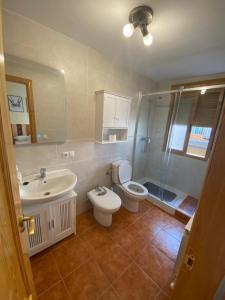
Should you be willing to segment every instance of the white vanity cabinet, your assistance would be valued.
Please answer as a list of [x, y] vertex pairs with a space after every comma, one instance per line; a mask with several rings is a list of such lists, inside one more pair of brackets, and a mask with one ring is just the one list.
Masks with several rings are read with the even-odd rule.
[[29, 250], [30, 257], [31, 256], [39, 252], [52, 245], [75, 232], [76, 232], [76, 195], [74, 192], [70, 192], [70, 193], [61, 198], [52, 201], [45, 204], [39, 204], [27, 205], [23, 207], [24, 215], [30, 215], [34, 216], [35, 222], [35, 235], [29, 235], [29, 223], [26, 223], [26, 234]]
[[[127, 97], [114, 94], [109, 92], [103, 91], [97, 91], [96, 94], [96, 141], [102, 143], [123, 142], [127, 142], [130, 109], [131, 99]], [[114, 139], [110, 139], [113, 135]]]

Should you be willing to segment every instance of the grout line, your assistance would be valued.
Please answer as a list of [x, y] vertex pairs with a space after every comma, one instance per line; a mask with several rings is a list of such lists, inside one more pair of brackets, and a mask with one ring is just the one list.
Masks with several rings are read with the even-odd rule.
[[39, 294], [37, 292], [37, 297], [39, 298], [41, 296], [46, 292], [48, 291], [55, 286], [61, 282], [62, 282], [61, 278], [60, 280], [51, 285], [46, 289], [44, 290]]
[[66, 285], [63, 277], [59, 269], [57, 262], [56, 262], [53, 254], [52, 253], [53, 260], [55, 264], [60, 277], [66, 291], [69, 297], [69, 299], [72, 299], [68, 289]]

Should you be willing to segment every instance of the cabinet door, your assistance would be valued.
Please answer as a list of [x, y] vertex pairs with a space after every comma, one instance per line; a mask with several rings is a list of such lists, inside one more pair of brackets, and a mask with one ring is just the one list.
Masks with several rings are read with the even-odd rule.
[[116, 127], [120, 127], [125, 128], [123, 127], [128, 127], [129, 118], [130, 106], [130, 101], [126, 99], [124, 99], [120, 97], [118, 97], [116, 102], [116, 106], [115, 123]]
[[33, 255], [48, 247], [51, 242], [50, 226], [49, 219], [49, 210], [48, 206], [44, 206], [46, 207], [35, 209], [34, 211], [30, 211], [27, 214], [34, 216], [35, 222], [35, 234], [33, 235], [29, 235], [29, 224], [30, 223], [26, 222], [26, 235], [28, 243], [29, 251], [30, 255]]
[[75, 216], [74, 203], [75, 202], [74, 197], [50, 205], [51, 223], [51, 227], [53, 231], [53, 238], [54, 242], [56, 242], [60, 240], [73, 233], [74, 233]]
[[115, 126], [115, 122], [116, 104], [116, 97], [112, 95], [105, 95], [104, 98], [103, 119], [103, 127], [113, 127]]

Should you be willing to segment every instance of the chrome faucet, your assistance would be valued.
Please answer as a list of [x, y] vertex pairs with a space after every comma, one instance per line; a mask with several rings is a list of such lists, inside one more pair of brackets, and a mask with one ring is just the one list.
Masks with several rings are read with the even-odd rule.
[[46, 168], [41, 168], [40, 171], [40, 178], [43, 179], [46, 177]]

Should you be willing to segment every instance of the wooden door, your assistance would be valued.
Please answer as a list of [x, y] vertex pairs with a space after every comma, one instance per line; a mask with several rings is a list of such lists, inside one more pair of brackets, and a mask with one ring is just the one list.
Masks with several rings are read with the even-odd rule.
[[186, 252], [186, 260], [189, 256], [188, 266], [184, 261], [176, 282], [172, 298], [174, 300], [213, 300], [217, 289], [225, 275], [225, 112], [223, 109], [219, 133], [213, 151], [207, 174], [200, 199], [199, 205], [192, 228]]
[[33, 299], [36, 299], [33, 282], [31, 269], [27, 251], [27, 247], [24, 234], [18, 232], [17, 216], [22, 213], [19, 195], [14, 155], [13, 150], [12, 139], [8, 109], [6, 98], [5, 79], [4, 60], [2, 38], [2, 13], [1, 0], [0, 3], [0, 257], [0, 299], [9, 300], [7, 299], [20, 300], [28, 299], [32, 293]]

